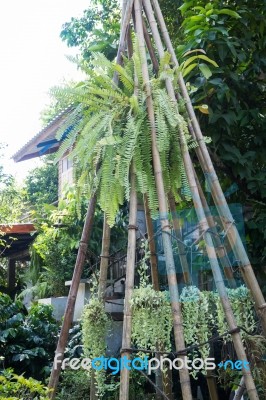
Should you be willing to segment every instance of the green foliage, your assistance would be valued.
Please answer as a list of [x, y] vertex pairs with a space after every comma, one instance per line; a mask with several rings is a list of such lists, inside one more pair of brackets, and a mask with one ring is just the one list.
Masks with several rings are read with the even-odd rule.
[[[68, 293], [64, 282], [72, 279], [73, 271], [75, 265], [78, 248], [88, 205], [88, 199], [84, 196], [78, 199], [75, 190], [72, 188], [66, 192], [64, 197], [60, 199], [57, 207], [46, 205], [35, 214], [36, 218], [36, 225], [38, 229], [38, 235], [32, 245], [31, 250], [31, 265], [24, 277], [24, 282], [27, 283], [31, 282], [32, 287], [23, 291], [22, 295], [31, 292], [35, 298], [40, 298], [52, 296], [62, 296]], [[103, 218], [102, 213], [97, 207], [94, 218], [94, 226], [89, 243], [89, 247], [85, 261], [83, 278], [87, 278], [91, 273], [91, 267], [95, 265], [99, 260], [99, 256], [101, 249], [101, 245]], [[116, 216], [116, 225], [112, 231], [111, 252], [115, 252], [124, 246], [126, 238], [125, 233], [125, 221], [127, 209], [123, 208]]]
[[158, 346], [166, 351], [170, 351], [171, 349], [170, 336], [172, 328], [172, 321], [171, 306], [165, 292], [155, 291], [150, 284], [148, 286], [135, 289], [131, 300], [131, 304], [133, 312], [133, 320], [132, 339], [138, 348], [154, 350], [158, 349]]
[[[24, 206], [23, 203], [23, 192], [17, 185], [13, 176], [9, 174], [5, 173], [4, 168], [0, 163], [0, 224], [9, 224], [13, 222], [16, 222], [19, 217], [22, 214]], [[4, 145], [0, 143], [0, 162], [2, 158], [2, 153], [5, 147]], [[0, 233], [0, 254], [1, 252], [1, 231]]]
[[25, 180], [26, 199], [33, 208], [42, 208], [44, 204], [52, 204], [57, 200], [58, 196], [58, 168], [53, 163], [53, 156], [48, 156], [45, 160], [43, 166], [33, 169], [28, 175]]
[[[58, 134], [59, 139], [67, 126], [72, 126], [72, 130], [61, 146], [57, 155], [57, 160], [76, 143], [71, 155], [78, 165], [81, 173], [78, 185], [83, 188], [86, 184], [90, 194], [94, 190], [99, 189], [98, 197], [100, 208], [107, 214], [109, 224], [113, 226], [116, 213], [125, 200], [129, 200], [130, 185], [129, 180], [129, 170], [133, 160], [137, 179], [137, 190], [141, 193], [147, 195], [151, 211], [155, 214], [158, 206], [152, 162], [151, 145], [151, 137], [146, 106], [146, 98], [141, 71], [141, 61], [137, 42], [133, 58], [124, 60], [124, 67], [118, 66], [113, 62], [108, 61], [102, 54], [95, 54], [91, 62], [94, 68], [85, 68], [89, 78], [71, 90], [64, 91], [65, 95], [71, 98], [80, 104], [70, 116]], [[155, 110], [157, 133], [157, 143], [160, 154], [166, 192], [171, 190], [178, 198], [181, 187], [189, 200], [189, 190], [177, 137], [181, 128], [188, 140], [191, 139], [188, 132], [187, 125], [177, 106], [169, 97], [163, 84], [162, 77], [156, 78], [151, 73], [152, 93]], [[138, 95], [134, 91], [134, 69], [136, 72], [139, 83]], [[112, 79], [115, 72], [119, 74], [120, 82], [118, 86], [113, 83]], [[170, 58], [166, 57], [161, 68], [165, 76], [164, 66]], [[97, 174], [93, 173], [98, 165]]]
[[[216, 330], [222, 336], [229, 330], [219, 296], [217, 292], [201, 292], [196, 286], [184, 287], [179, 298], [182, 304], [182, 312], [185, 342], [187, 346], [204, 343], [210, 339]], [[227, 289], [229, 298], [236, 321], [237, 326], [242, 327], [252, 335], [257, 325], [255, 318], [254, 304], [251, 298], [249, 290], [245, 286], [241, 286], [236, 289]], [[190, 357], [195, 358], [198, 352], [202, 359], [209, 357], [210, 345], [200, 346], [197, 350], [192, 350]], [[247, 341], [250, 336], [245, 331], [241, 330], [241, 335], [243, 340]], [[230, 334], [224, 336], [224, 341], [232, 341]], [[193, 370], [191, 373], [195, 379], [199, 372]], [[201, 372], [206, 373], [206, 371]]]
[[[105, 311], [105, 307], [104, 303], [95, 296], [89, 300], [91, 301], [84, 308], [82, 319], [82, 337], [84, 348], [84, 356], [92, 359], [103, 356], [105, 355], [106, 347], [106, 337], [108, 332], [109, 324], [109, 319]], [[102, 369], [94, 371], [94, 375], [96, 384], [98, 397], [102, 398], [104, 394], [107, 389], [105, 382], [106, 375], [106, 371]], [[91, 373], [89, 370], [89, 377]]]
[[90, 380], [88, 376], [87, 372], [82, 369], [73, 371], [73, 370], [68, 369], [63, 371], [61, 375], [61, 379], [59, 383], [58, 390], [56, 397], [56, 400], [72, 400], [73, 398], [76, 400], [89, 400], [90, 386]]
[[230, 196], [230, 200], [242, 202], [248, 211], [249, 219], [247, 224], [249, 240], [248, 244], [252, 262], [257, 267], [257, 275], [262, 285], [265, 278], [262, 267], [265, 262], [265, 200], [266, 196], [265, 149], [265, 68], [266, 62], [265, 23], [266, 1], [260, 0], [255, 3], [245, 0], [227, 2], [217, 0], [210, 2], [203, 0], [185, 0], [180, 8], [182, 15], [182, 27], [178, 34], [183, 41], [177, 47], [180, 57], [184, 52], [200, 48], [204, 50], [212, 60], [216, 61], [219, 67], [215, 68], [209, 65], [212, 75], [208, 80], [195, 69], [185, 77], [190, 90], [190, 94], [194, 103], [201, 112], [200, 106], [204, 104], [208, 106], [208, 113], [203, 114], [199, 112], [200, 123], [205, 134], [212, 138], [210, 149], [220, 179], [225, 190], [233, 184], [238, 185], [238, 192]]
[[130, 302], [132, 309], [133, 320], [132, 321], [132, 339], [134, 344], [139, 348], [153, 350], [163, 349], [166, 351], [171, 351], [171, 345], [170, 336], [172, 329], [172, 315], [170, 302], [166, 292], [156, 291], [149, 283], [149, 278], [147, 274], [148, 265], [147, 264], [150, 254], [148, 250], [148, 241], [144, 241], [142, 244], [144, 251], [144, 256], [139, 267], [138, 272], [140, 276], [140, 283], [139, 287], [134, 289]]
[[11, 368], [6, 370], [4, 370], [0, 376], [0, 398], [10, 400], [48, 400], [49, 390], [39, 382], [31, 377], [27, 379], [22, 375], [18, 375], [13, 372]]
[[[187, 345], [205, 343], [211, 335], [211, 331], [210, 327], [213, 326], [213, 314], [212, 305], [210, 297], [213, 293], [209, 292], [202, 292], [195, 286], [184, 287], [181, 294], [180, 299], [182, 303], [182, 311], [184, 331], [185, 341]], [[199, 347], [199, 352], [202, 359], [209, 357], [210, 345]]]
[[65, 41], [69, 47], [78, 47], [84, 59], [90, 59], [92, 52], [99, 51], [103, 52], [109, 59], [113, 59], [115, 57], [118, 44], [120, 29], [120, 24], [121, 14], [119, 0], [92, 0], [88, 9], [84, 11], [82, 18], [71, 18], [70, 22], [64, 24], [60, 35], [63, 41]]
[[[252, 299], [249, 290], [243, 285], [236, 289], [227, 289], [227, 293], [232, 307], [233, 313], [235, 317], [237, 326], [242, 327], [249, 333], [253, 333], [255, 328], [257, 324], [255, 320], [254, 303]], [[217, 315], [217, 322], [218, 332], [221, 334], [225, 332], [225, 327], [228, 327], [222, 307], [220, 302], [216, 299]], [[244, 340], [247, 336], [247, 333], [245, 331], [241, 331], [241, 335]], [[228, 337], [229, 341], [231, 339]]]
[[[53, 88], [51, 88], [48, 93], [49, 95], [50, 100], [49, 104], [44, 107], [40, 114], [40, 119], [42, 123], [43, 127], [47, 125], [64, 110], [70, 107], [71, 103], [68, 102], [66, 98], [58, 96], [53, 92]], [[76, 84], [72, 81], [64, 81], [60, 84], [62, 88], [70, 88], [74, 86]]]
[[33, 305], [28, 312], [19, 300], [14, 301], [7, 295], [0, 293], [0, 352], [4, 359], [4, 364], [6, 368], [13, 367], [16, 373], [25, 373], [26, 376], [31, 376], [38, 379], [43, 378], [49, 373], [48, 367], [53, 358], [58, 331], [58, 326], [52, 315], [52, 307], [44, 305]]

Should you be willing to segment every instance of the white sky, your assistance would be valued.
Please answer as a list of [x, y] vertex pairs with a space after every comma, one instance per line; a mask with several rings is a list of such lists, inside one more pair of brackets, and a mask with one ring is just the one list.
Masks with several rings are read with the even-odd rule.
[[69, 54], [75, 54], [78, 50], [69, 48], [61, 40], [59, 36], [62, 24], [69, 21], [71, 17], [81, 16], [84, 9], [88, 8], [89, 0], [10, 0], [1, 2], [0, 9], [0, 141], [8, 144], [4, 161], [5, 171], [14, 174], [20, 181], [29, 169], [36, 165], [36, 161], [26, 161], [16, 164], [9, 158], [41, 129], [41, 124], [39, 120], [40, 112], [49, 101], [47, 93], [49, 88], [60, 83], [64, 79], [78, 79], [78, 74], [75, 65], [68, 61], [64, 55]]

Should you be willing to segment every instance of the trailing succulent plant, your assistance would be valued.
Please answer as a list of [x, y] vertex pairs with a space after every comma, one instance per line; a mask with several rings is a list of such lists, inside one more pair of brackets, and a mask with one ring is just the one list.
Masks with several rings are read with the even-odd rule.
[[[104, 303], [99, 299], [95, 296], [96, 297], [91, 298], [89, 303], [84, 308], [82, 319], [82, 340], [83, 344], [84, 356], [91, 359], [97, 358], [105, 355], [106, 351], [106, 337], [108, 332], [110, 320], [105, 310]], [[107, 389], [105, 383], [106, 375], [106, 371], [103, 369], [99, 370], [95, 370], [94, 375], [97, 389], [98, 397], [101, 398]], [[91, 368], [88, 372], [89, 376], [91, 375]]]
[[[129, 171], [132, 161], [134, 161], [138, 192], [147, 194], [151, 211], [155, 214], [158, 206], [152, 162], [152, 152], [151, 137], [146, 104], [146, 97], [141, 68], [141, 57], [137, 41], [134, 46], [134, 53], [131, 59], [124, 58], [123, 67], [107, 60], [103, 54], [94, 54], [89, 68], [83, 65], [88, 78], [73, 88], [59, 89], [61, 96], [67, 96], [75, 105], [72, 112], [58, 133], [57, 138], [63, 141], [57, 155], [57, 160], [68, 150], [72, 150], [72, 156], [78, 165], [79, 174], [78, 187], [87, 187], [90, 193], [97, 189], [99, 193], [98, 198], [100, 206], [107, 214], [109, 224], [113, 226], [115, 216], [119, 207], [130, 195]], [[170, 57], [167, 52], [161, 63], [158, 78], [153, 73], [150, 67], [150, 79], [155, 112], [157, 139], [157, 144], [161, 160], [165, 189], [166, 193], [172, 191], [176, 198], [180, 198], [180, 188], [186, 198], [190, 200], [190, 192], [183, 164], [178, 138], [178, 132], [181, 128], [185, 134], [189, 147], [193, 147], [193, 140], [188, 131], [187, 124], [178, 107], [168, 96], [164, 83], [165, 75], [173, 78], [175, 72], [167, 67], [170, 62]], [[119, 83], [115, 85], [113, 78], [115, 72], [119, 77]], [[135, 78], [137, 78], [138, 86], [136, 91]]]
[[172, 318], [171, 305], [168, 292], [156, 291], [149, 282], [149, 277], [147, 274], [148, 267], [147, 260], [149, 259], [150, 253], [148, 249], [148, 240], [143, 240], [142, 245], [144, 252], [144, 256], [141, 261], [138, 271], [140, 278], [140, 286], [134, 289], [132, 297], [130, 301], [132, 309], [133, 318], [132, 327], [132, 340], [139, 349], [159, 350], [171, 351], [171, 343], [170, 339], [172, 328]]

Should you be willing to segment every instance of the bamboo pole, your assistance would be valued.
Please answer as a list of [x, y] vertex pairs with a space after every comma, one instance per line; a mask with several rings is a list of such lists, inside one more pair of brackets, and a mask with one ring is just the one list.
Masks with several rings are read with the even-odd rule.
[[[179, 127], [179, 141], [185, 169], [190, 188], [195, 209], [199, 222], [200, 227], [206, 244], [206, 249], [210, 263], [213, 275], [229, 328], [237, 355], [240, 360], [245, 360], [247, 359], [244, 347], [241, 340], [240, 331], [236, 323], [229, 300], [224, 283], [217, 258], [212, 238], [212, 235], [209, 230], [209, 226], [204, 212], [194, 174], [193, 166], [187, 146], [185, 136], [183, 130]], [[153, 32], [156, 45], [161, 59], [164, 55], [164, 52], [156, 21], [155, 21], [151, 5], [150, 0], [144, 0], [145, 11]], [[250, 371], [248, 371], [244, 368], [242, 368], [242, 372], [245, 382], [248, 394], [251, 400], [259, 400], [254, 382]], [[166, 79], [166, 85], [169, 95], [173, 102], [176, 102], [175, 92], [170, 79]]]
[[87, 252], [88, 244], [91, 234], [95, 210], [96, 204], [96, 193], [91, 198], [89, 203], [79, 247], [74, 271], [72, 281], [70, 288], [62, 326], [56, 350], [48, 387], [52, 390], [49, 394], [49, 399], [55, 399], [56, 391], [60, 374], [69, 332], [73, 318], [76, 299], [79, 285]]
[[[131, 355], [128, 350], [131, 346], [132, 318], [132, 311], [130, 303], [134, 287], [135, 264], [136, 244], [137, 215], [137, 202], [136, 181], [136, 177], [133, 164], [132, 164], [130, 175], [131, 190], [130, 195], [129, 223], [128, 228], [128, 242], [127, 253], [126, 276], [124, 311], [123, 329], [122, 344], [121, 355], [129, 360]], [[124, 368], [121, 372], [120, 377], [120, 400], [129, 400], [129, 370]]]
[[211, 373], [213, 372], [208, 370], [207, 373], [206, 377], [208, 388], [209, 393], [210, 395], [210, 399], [213, 400], [219, 400], [218, 394], [217, 392], [217, 388], [215, 376]]
[[186, 249], [184, 244], [182, 240], [181, 229], [181, 228], [178, 216], [176, 209], [176, 206], [174, 197], [171, 192], [170, 194], [169, 192], [168, 198], [170, 211], [172, 215], [173, 225], [175, 232], [175, 233], [177, 240], [177, 244], [180, 261], [183, 273], [184, 278], [184, 282], [187, 284], [191, 284], [192, 282], [187, 259], [186, 254]]
[[151, 58], [154, 69], [155, 74], [157, 74], [159, 70], [159, 64], [153, 47], [149, 33], [144, 22], [143, 21], [144, 36], [147, 48]]
[[145, 215], [147, 230], [149, 244], [150, 256], [151, 270], [151, 274], [152, 282], [154, 290], [158, 291], [160, 290], [158, 272], [158, 267], [157, 263], [156, 250], [154, 236], [154, 232], [152, 220], [148, 203], [148, 199], [146, 193], [144, 196], [144, 205]]
[[232, 269], [225, 247], [222, 243], [216, 228], [215, 222], [207, 202], [206, 198], [202, 189], [196, 172], [193, 167], [194, 174], [198, 189], [200, 197], [209, 226], [214, 233], [214, 242], [216, 250], [217, 255], [219, 259], [224, 270], [225, 275], [231, 288], [237, 288], [236, 282], [234, 278]]
[[[135, 10], [136, 28], [136, 32], [138, 39], [142, 61], [142, 72], [146, 96], [147, 109], [151, 130], [153, 163], [156, 186], [159, 205], [163, 244], [166, 262], [170, 296], [174, 323], [174, 331], [175, 343], [177, 350], [183, 350], [185, 346], [182, 318], [181, 307], [178, 290], [175, 267], [170, 236], [171, 232], [168, 219], [168, 209], [166, 201], [166, 196], [164, 188], [162, 172], [160, 158], [156, 142], [156, 132], [154, 111], [147, 63], [143, 27], [142, 12], [139, 0], [135, 0], [134, 6]], [[192, 400], [190, 381], [188, 370], [184, 368], [180, 370], [180, 380], [183, 398], [186, 400]], [[180, 357], [185, 359], [185, 354]]]
[[[148, 202], [148, 198], [146, 194], [144, 194], [144, 202], [143, 200], [144, 205], [145, 215], [147, 230], [149, 245], [150, 256], [151, 274], [153, 289], [157, 291], [160, 291], [159, 279], [158, 274], [158, 267], [156, 253], [156, 249], [154, 237], [154, 232], [152, 220], [149, 206]], [[163, 398], [160, 392], [164, 392], [163, 381], [163, 376], [162, 371], [158, 369], [155, 373], [156, 386], [159, 390], [156, 389], [156, 400], [160, 400]], [[161, 356], [157, 353], [155, 353], [155, 357], [159, 360]], [[160, 346], [156, 346], [158, 351], [162, 351], [162, 347], [161, 349]]]
[[[126, 2], [127, 4], [125, 8], [125, 3], [123, 3], [122, 16], [122, 21], [120, 37], [119, 45], [118, 49], [117, 58], [116, 60], [117, 64], [121, 64], [122, 60], [122, 55], [125, 50], [126, 44], [126, 38], [129, 25], [132, 14], [132, 12], [134, 0], [129, 0]], [[114, 81], [116, 84], [118, 81], [118, 74], [115, 74]]]
[[111, 230], [109, 224], [108, 226], [107, 217], [105, 213], [104, 215], [103, 231], [102, 242], [101, 258], [100, 269], [99, 282], [98, 293], [98, 297], [104, 302], [105, 293], [107, 280], [108, 268], [109, 263], [110, 247], [110, 240]]
[[[197, 119], [182, 75], [180, 73], [179, 78], [179, 86], [186, 105], [187, 110], [199, 147], [196, 152], [205, 175], [208, 181], [215, 204], [227, 231], [228, 238], [232, 248], [236, 254], [241, 263], [241, 270], [243, 277], [249, 288], [256, 304], [259, 318], [260, 317], [264, 334], [266, 336], [266, 303], [260, 287], [258, 283], [244, 246], [236, 227], [233, 221], [233, 217], [229, 208], [221, 187], [211, 159], [206, 145]], [[168, 31], [161, 12], [158, 0], [152, 0], [154, 8], [165, 43], [175, 65], [179, 66], [171, 41]]]
[[[107, 281], [108, 268], [109, 262], [110, 244], [110, 240], [111, 230], [108, 224], [106, 214], [104, 214], [102, 241], [101, 259], [100, 266], [100, 273], [99, 278], [98, 295], [99, 299], [105, 304], [105, 293]], [[98, 398], [96, 389], [95, 372], [93, 369], [91, 372], [90, 396], [90, 400], [97, 400]]]
[[233, 400], [240, 400], [242, 399], [245, 392], [245, 383], [243, 378], [241, 378], [238, 389], [235, 392]]
[[[181, 150], [183, 156], [184, 164], [193, 200], [194, 205], [206, 245], [206, 249], [212, 270], [215, 283], [223, 308], [237, 355], [239, 360], [247, 360], [245, 350], [241, 338], [239, 329], [236, 323], [226, 290], [216, 255], [214, 244], [212, 239], [212, 235], [209, 230], [209, 226], [206, 218], [204, 212], [196, 182], [189, 153], [187, 147], [184, 135], [180, 129], [179, 133]], [[251, 400], [257, 400], [259, 399], [255, 385], [250, 371], [248, 371], [242, 367], [242, 371], [247, 389], [248, 394]]]

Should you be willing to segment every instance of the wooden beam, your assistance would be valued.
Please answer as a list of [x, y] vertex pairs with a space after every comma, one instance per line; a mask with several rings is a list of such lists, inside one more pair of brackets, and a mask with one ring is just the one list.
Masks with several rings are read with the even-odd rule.
[[12, 224], [8, 225], [4, 224], [5, 225], [0, 225], [0, 231], [6, 234], [12, 234], [29, 233], [37, 231], [34, 225], [30, 223], [25, 223], [27, 224]]

